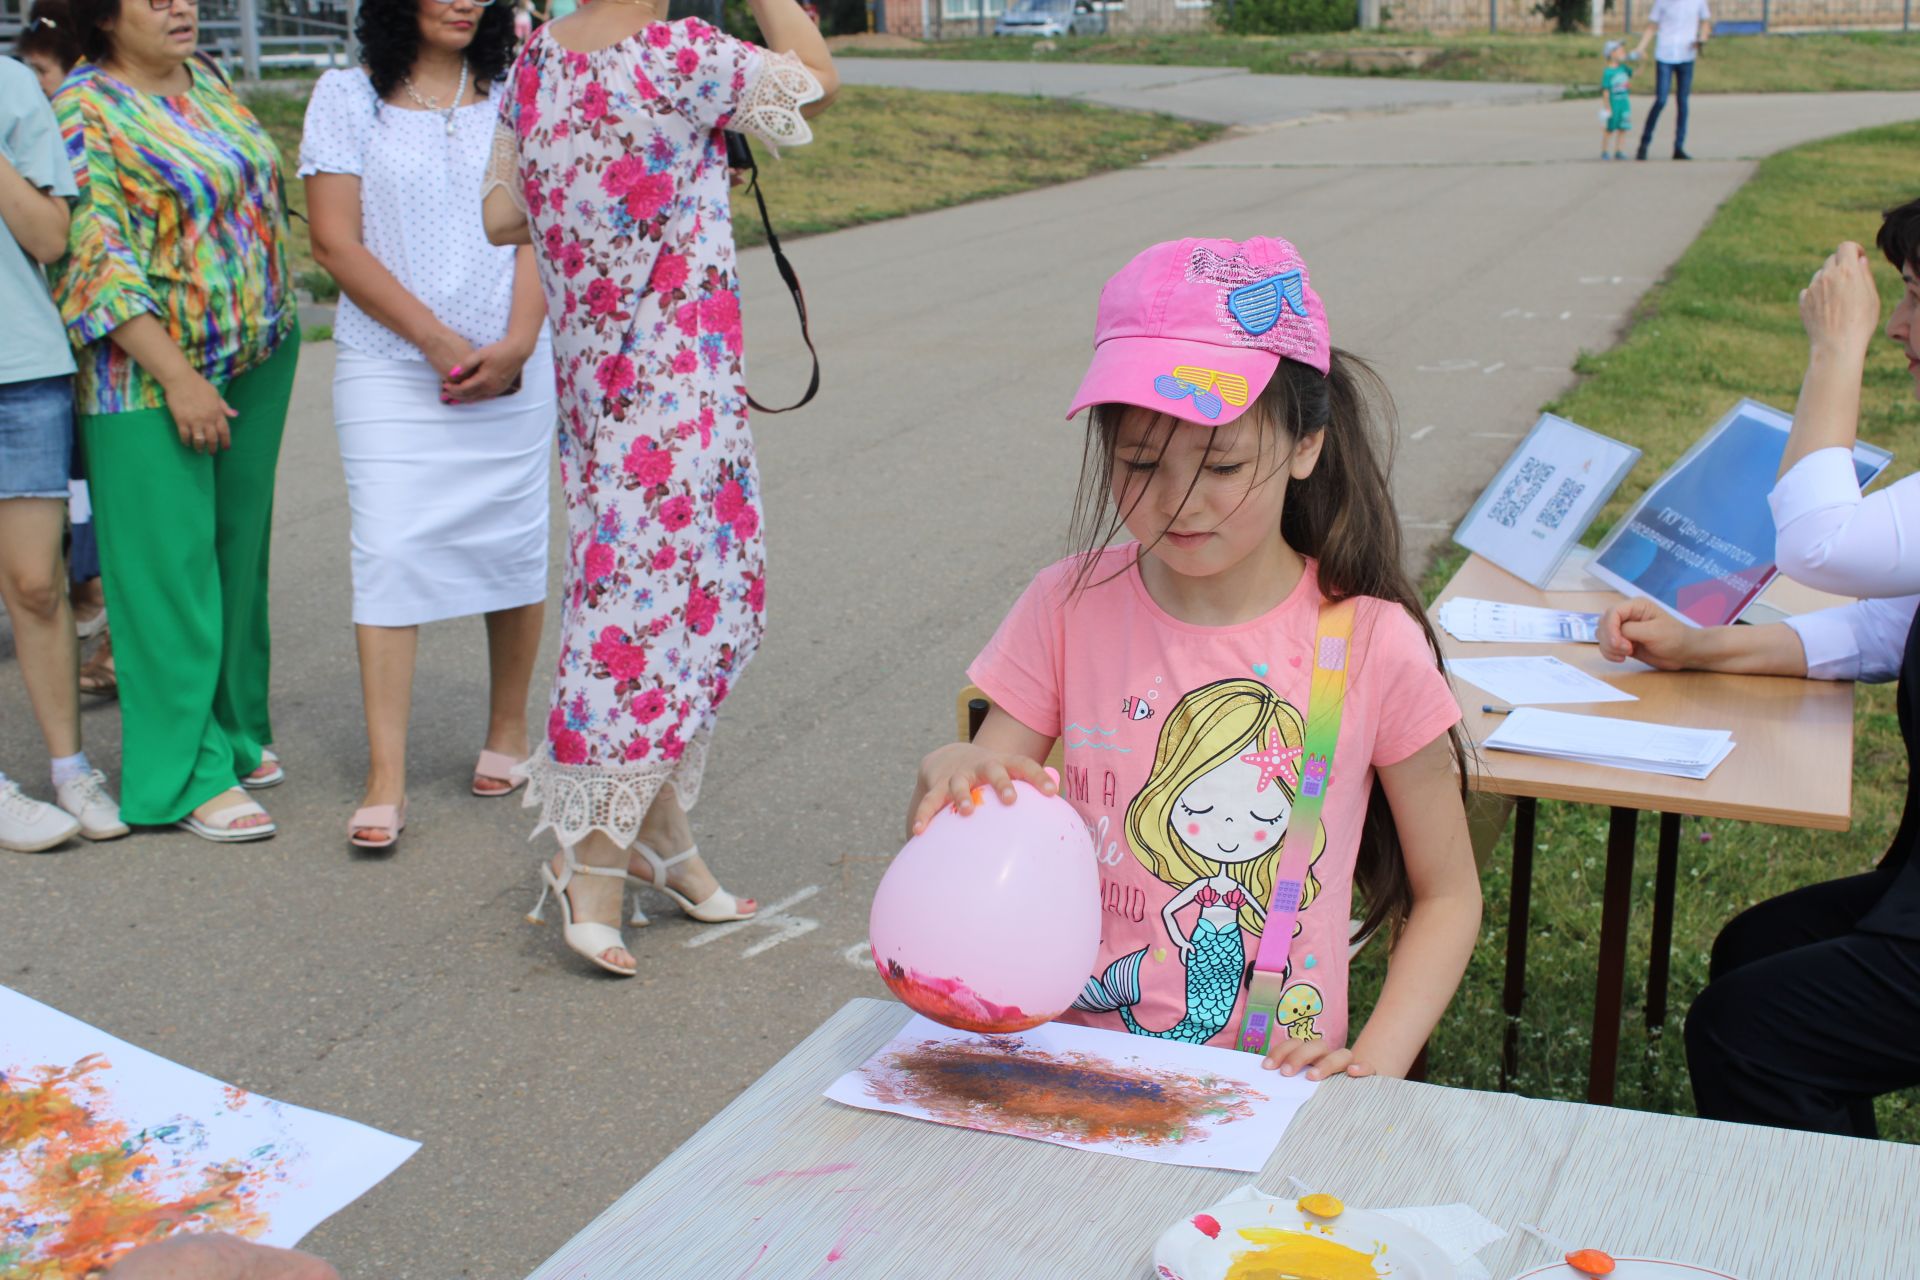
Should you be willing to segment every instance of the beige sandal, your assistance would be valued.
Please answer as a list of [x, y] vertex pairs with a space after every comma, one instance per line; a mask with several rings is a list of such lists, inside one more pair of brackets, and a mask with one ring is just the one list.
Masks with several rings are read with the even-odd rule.
[[[235, 787], [222, 795], [237, 794], [240, 800], [217, 809], [205, 818], [191, 814], [174, 824], [209, 841], [223, 843], [249, 842], [269, 838], [277, 833], [277, 826], [262, 807], [247, 797], [243, 789]], [[252, 817], [268, 817], [268, 822], [246, 827], [235, 827], [235, 822]]]

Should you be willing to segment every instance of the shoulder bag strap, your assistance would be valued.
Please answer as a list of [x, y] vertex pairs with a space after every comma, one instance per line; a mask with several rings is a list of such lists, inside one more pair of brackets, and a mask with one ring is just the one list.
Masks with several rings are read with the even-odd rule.
[[1251, 1052], [1265, 1052], [1280, 1026], [1278, 1007], [1285, 988], [1285, 973], [1300, 901], [1310, 867], [1326, 791], [1334, 777], [1331, 766], [1343, 714], [1350, 644], [1358, 598], [1351, 597], [1338, 603], [1322, 601], [1318, 619], [1306, 723], [1296, 794], [1251, 976], [1249, 994], [1236, 1047]]
[[775, 264], [794, 301], [803, 339], [811, 357], [812, 367], [809, 383], [802, 397], [792, 405], [776, 409], [763, 405], [748, 392], [747, 399], [752, 409], [765, 414], [783, 413], [805, 406], [816, 396], [821, 378], [819, 358], [810, 334], [807, 304], [797, 275], [785, 254], [772, 224], [760, 183], [757, 164], [744, 134], [732, 133], [729, 138], [739, 140], [729, 146], [730, 156], [738, 154], [750, 176], [748, 186], [755, 198]]

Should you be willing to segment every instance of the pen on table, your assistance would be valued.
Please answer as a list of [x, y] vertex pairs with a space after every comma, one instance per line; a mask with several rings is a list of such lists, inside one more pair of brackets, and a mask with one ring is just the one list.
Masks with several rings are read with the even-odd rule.
[[1510, 713], [1516, 708], [1503, 704], [1482, 704], [1482, 713], [1496, 715], [1505, 715]]

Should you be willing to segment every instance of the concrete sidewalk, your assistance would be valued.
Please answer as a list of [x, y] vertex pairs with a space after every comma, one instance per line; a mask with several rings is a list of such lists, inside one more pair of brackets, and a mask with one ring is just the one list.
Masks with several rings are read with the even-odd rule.
[[1497, 105], [1560, 99], [1560, 86], [1492, 84], [1399, 78], [1255, 75], [1240, 68], [1207, 68], [1136, 65], [1071, 64], [856, 57], [838, 59], [836, 66], [844, 83], [954, 92], [986, 92], [1070, 98], [1117, 108], [1159, 112], [1184, 118], [1236, 126], [1263, 126], [1332, 114], [1399, 111], [1459, 105]]
[[[267, 844], [220, 848], [174, 832], [0, 862], [0, 980], [136, 1043], [271, 1096], [348, 1115], [422, 1140], [412, 1162], [308, 1240], [352, 1277], [403, 1280], [523, 1276], [851, 995], [880, 993], [862, 946], [881, 857], [895, 849], [917, 759], [953, 732], [952, 701], [965, 667], [1034, 570], [1059, 556], [1084, 433], [1060, 417], [1086, 362], [1100, 283], [1144, 244], [1181, 235], [1283, 233], [1303, 246], [1340, 343], [1379, 364], [1402, 408], [1397, 495], [1416, 561], [1438, 542], [1585, 350], [1608, 347], [1635, 304], [1766, 151], [1821, 135], [1920, 115], [1920, 94], [1696, 98], [1692, 163], [1601, 164], [1592, 104], [1572, 102], [1359, 116], [1246, 134], [1139, 170], [793, 243], [826, 369], [822, 397], [803, 413], [757, 421], [772, 560], [768, 643], [728, 704], [696, 821], [701, 845], [729, 886], [766, 904], [756, 924], [702, 928], [650, 900], [655, 925], [629, 935], [642, 977], [601, 979], [520, 915], [536, 891], [529, 819], [514, 803], [465, 794], [484, 723], [484, 639], [475, 619], [425, 628], [415, 697], [410, 827], [393, 858], [350, 856], [343, 837], [365, 764], [349, 601], [346, 510], [328, 397], [330, 343], [306, 353], [280, 475], [275, 553], [276, 719], [291, 781], [265, 796], [284, 832]], [[805, 365], [786, 296], [762, 251], [745, 261], [753, 391], [774, 403], [803, 385]], [[16, 675], [0, 670], [0, 766], [44, 791], [44, 758]], [[117, 718], [110, 703], [87, 711], [88, 747], [117, 774]], [[823, 1263], [773, 1250], [753, 1277], [808, 1277]], [[834, 1274], [863, 1276], [857, 1238]], [[680, 1276], [671, 1257], [648, 1260], [649, 1276]], [[742, 1273], [764, 1240], [742, 1237]]]

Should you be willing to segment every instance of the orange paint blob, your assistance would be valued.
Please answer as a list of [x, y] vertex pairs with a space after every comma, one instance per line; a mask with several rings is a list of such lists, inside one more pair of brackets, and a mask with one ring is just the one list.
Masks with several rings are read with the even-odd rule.
[[1611, 1274], [1616, 1268], [1615, 1259], [1605, 1252], [1595, 1249], [1580, 1249], [1565, 1255], [1565, 1260], [1570, 1266], [1586, 1275], [1600, 1277]]
[[1344, 1205], [1337, 1197], [1323, 1193], [1314, 1193], [1301, 1197], [1297, 1202], [1297, 1208], [1302, 1212], [1324, 1219], [1332, 1219], [1338, 1217], [1344, 1210]]

